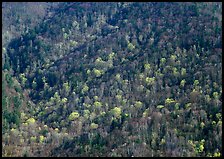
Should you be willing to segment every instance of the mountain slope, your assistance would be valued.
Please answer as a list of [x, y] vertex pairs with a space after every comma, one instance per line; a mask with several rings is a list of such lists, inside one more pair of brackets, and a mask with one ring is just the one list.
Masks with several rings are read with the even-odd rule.
[[[154, 2], [148, 3], [95, 3], [69, 2], [67, 3], [59, 3], [50, 9], [48, 13], [41, 22], [18, 38], [11, 40], [7, 48], [7, 53], [14, 75], [21, 83], [23, 90], [29, 92], [29, 97], [32, 101], [32, 115], [36, 122], [34, 126], [35, 133], [31, 134], [29, 142], [43, 150], [49, 147], [46, 153], [35, 151], [25, 155], [36, 156], [173, 156], [203, 156], [218, 155], [222, 148], [221, 133], [222, 78], [221, 66], [222, 48], [222, 31], [221, 3], [179, 3], [175, 2], [159, 3]], [[45, 142], [37, 139], [40, 135], [44, 136]], [[22, 125], [18, 133], [23, 131]]]

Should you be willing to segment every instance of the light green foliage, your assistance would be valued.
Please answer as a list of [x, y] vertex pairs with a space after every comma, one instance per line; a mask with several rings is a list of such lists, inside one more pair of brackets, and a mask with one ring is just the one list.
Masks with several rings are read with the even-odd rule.
[[98, 57], [95, 62], [97, 64], [101, 63], [103, 61], [101, 57]]
[[201, 122], [200, 127], [203, 129], [205, 125], [204, 122]]
[[130, 115], [126, 113], [125, 112], [125, 117], [128, 117]]
[[95, 61], [95, 65], [97, 66], [101, 66], [105, 63], [104, 62], [101, 57], [98, 57]]
[[214, 99], [218, 99], [219, 97], [219, 96], [218, 92], [213, 92], [213, 95]]
[[180, 60], [177, 60], [176, 63], [179, 67], [181, 64]]
[[126, 61], [125, 57], [124, 59], [123, 57], [121, 60], [122, 63]]
[[218, 126], [222, 126], [222, 121], [220, 119], [217, 124]]
[[44, 88], [46, 89], [50, 88], [49, 87], [48, 83], [44, 83]]
[[216, 82], [213, 82], [213, 86], [216, 90], [219, 86]]
[[6, 52], [6, 48], [4, 46], [2, 49], [2, 53], [5, 54]]
[[90, 128], [93, 129], [97, 129], [98, 128], [98, 124], [92, 123], [91, 122]]
[[104, 111], [99, 113], [101, 114], [99, 115], [103, 116], [107, 113]]
[[149, 108], [147, 108], [143, 113], [143, 117], [147, 117], [148, 116]]
[[204, 145], [200, 145], [199, 148], [199, 152], [202, 152], [204, 149]]
[[95, 65], [97, 70], [98, 68], [100, 72], [102, 75], [103, 71], [104, 71], [113, 66], [113, 61], [111, 60], [105, 61], [101, 59], [103, 58], [99, 57], [95, 60]]
[[63, 84], [63, 88], [67, 91], [65, 92], [69, 92], [70, 86], [69, 88], [69, 83], [67, 82]]
[[118, 81], [122, 80], [121, 79], [121, 75], [120, 74], [116, 74], [115, 79]]
[[149, 71], [151, 67], [150, 64], [146, 63], [145, 65], [144, 63], [144, 67], [146, 71]]
[[100, 77], [102, 75], [103, 71], [101, 70], [95, 69], [94, 67], [93, 72], [94, 73], [96, 77]]
[[94, 96], [94, 100], [96, 101], [100, 98], [98, 96]]
[[185, 68], [181, 68], [181, 75], [184, 76], [186, 75], [186, 69]]
[[70, 46], [74, 47], [78, 46], [76, 45], [79, 43], [74, 40], [70, 40]]
[[160, 109], [164, 108], [164, 105], [158, 105], [157, 108]]
[[26, 85], [25, 84], [27, 80], [27, 78], [26, 78], [24, 73], [23, 73], [19, 75], [21, 82], [22, 85]]
[[108, 59], [111, 60], [113, 60], [114, 56], [115, 58], [115, 54], [116, 53], [112, 52], [108, 55]]
[[204, 149], [205, 140], [203, 138], [199, 143], [199, 152], [202, 152]]
[[63, 104], [67, 102], [67, 98], [63, 98], [62, 101]]
[[22, 119], [27, 119], [27, 117], [25, 113], [23, 112], [21, 112], [20, 117]]
[[67, 39], [68, 38], [68, 34], [66, 33], [63, 34], [64, 39]]
[[123, 106], [126, 105], [127, 101], [127, 99], [123, 99], [121, 102], [122, 107]]
[[217, 113], [216, 116], [216, 117], [220, 122], [222, 119], [222, 114], [221, 113]]
[[90, 108], [92, 106], [90, 104], [84, 103], [83, 102], [83, 106], [87, 108]]
[[209, 101], [210, 103], [211, 99], [209, 95], [205, 95], [205, 98], [208, 103]]
[[205, 156], [208, 157], [213, 157], [211, 153], [209, 153]]
[[190, 140], [188, 142], [193, 148], [196, 154], [201, 153], [204, 151], [204, 147], [205, 141], [203, 138], [201, 141], [197, 141], [193, 142], [194, 141]]
[[85, 116], [85, 114], [89, 115], [90, 113], [91, 112], [87, 109], [86, 109], [83, 111]]
[[171, 55], [170, 57], [172, 61], [175, 61], [177, 57], [176, 55]]
[[87, 75], [90, 75], [91, 72], [89, 68], [87, 71]]
[[58, 102], [60, 101], [60, 97], [58, 93], [59, 92], [55, 92], [54, 97], [53, 97], [57, 103]]
[[143, 103], [140, 101], [136, 101], [135, 103], [135, 107], [140, 109], [141, 108], [142, 108]]
[[200, 85], [199, 84], [199, 81], [197, 80], [195, 80], [193, 85], [196, 86]]
[[126, 78], [126, 80], [122, 80], [122, 84], [125, 86], [127, 86], [129, 82]]
[[72, 25], [75, 29], [79, 30], [79, 24], [75, 19], [72, 24]]
[[97, 101], [93, 103], [95, 104], [94, 105], [96, 108], [101, 107], [102, 107], [102, 103]]
[[176, 67], [174, 67], [172, 68], [174, 76], [179, 76], [179, 73]]
[[116, 99], [119, 101], [121, 101], [122, 100], [122, 96], [120, 95], [116, 95]]
[[89, 118], [90, 112], [88, 109], [85, 109], [84, 112], [84, 116], [87, 120]]
[[190, 108], [192, 103], [189, 103], [185, 104], [185, 109], [186, 109]]
[[141, 43], [143, 39], [143, 35], [139, 35], [139, 40]]
[[43, 84], [44, 83], [46, 83], [46, 77], [42, 77]]
[[[221, 45], [222, 17], [220, 13], [223, 3], [146, 3], [121, 3], [47, 3], [46, 10], [35, 8], [44, 3], [25, 6], [27, 2], [21, 5], [8, 3], [2, 5], [4, 11], [3, 18], [6, 22], [3, 26], [3, 34], [7, 32], [7, 36], [3, 35], [2, 55], [4, 77], [2, 81], [5, 85], [2, 89], [2, 105], [4, 104], [2, 112], [2, 138], [3, 152], [5, 156], [96, 156], [100, 157], [105, 156], [150, 156], [154, 157], [175, 156], [191, 156], [204, 157], [209, 154], [209, 156], [220, 157], [222, 140], [222, 87], [221, 58], [222, 52]], [[32, 20], [32, 16], [40, 12], [45, 17]], [[31, 10], [30, 14], [25, 13], [16, 14], [17, 10], [23, 12], [27, 9]], [[10, 87], [9, 78], [15, 83]], [[6, 62], [9, 63], [8, 69], [4, 69]], [[61, 147], [60, 151], [53, 151], [59, 146]], [[192, 140], [190, 145], [185, 142]]]
[[162, 71], [159, 69], [158, 70], [157, 69], [155, 73], [156, 77], [163, 78], [164, 74], [160, 72]]
[[13, 132], [15, 132], [17, 130], [13, 128], [12, 127], [10, 131]]
[[175, 110], [179, 110], [180, 104], [181, 103], [176, 103], [174, 107], [175, 107]]
[[96, 116], [96, 113], [94, 112], [92, 112], [89, 117], [90, 120], [94, 120]]
[[121, 108], [117, 107], [116, 107], [112, 109], [111, 110], [112, 115], [114, 115], [116, 117], [120, 117], [121, 113]]
[[135, 46], [131, 43], [129, 41], [128, 46], [128, 48], [131, 52], [134, 48], [135, 50]]
[[172, 104], [170, 103], [175, 103], [175, 100], [171, 98], [167, 98], [165, 101], [165, 105]]
[[161, 64], [165, 64], [166, 63], [166, 59], [165, 58], [161, 58], [160, 61]]
[[35, 123], [35, 119], [33, 118], [29, 118], [27, 121], [27, 123], [31, 124]]
[[139, 79], [142, 80], [144, 79], [144, 74], [142, 73], [139, 74]]
[[40, 135], [39, 138], [40, 143], [44, 143], [43, 142], [45, 139], [46, 138], [42, 135]]
[[180, 86], [183, 87], [185, 86], [186, 80], [184, 79], [180, 82]]
[[160, 145], [164, 145], [166, 142], [166, 141], [163, 137], [160, 142]]
[[54, 101], [55, 100], [54, 97], [51, 97], [49, 102], [47, 102], [52, 104]]
[[28, 126], [28, 123], [24, 122], [26, 123], [22, 123], [22, 125], [27, 126]]
[[68, 119], [71, 121], [77, 119], [79, 117], [79, 113], [77, 112], [73, 112], [69, 115]]
[[221, 155], [221, 153], [219, 152], [215, 152], [213, 156], [214, 157], [220, 157]]
[[112, 68], [113, 66], [113, 62], [110, 58], [106, 63], [108, 65], [104, 65], [109, 67], [107, 68]]
[[216, 121], [212, 121], [212, 126], [216, 127], [214, 126], [216, 126]]
[[89, 89], [89, 88], [85, 83], [82, 90], [82, 93], [86, 93]]
[[36, 136], [33, 136], [29, 139], [33, 142], [36, 142], [36, 138], [37, 140]]
[[145, 80], [147, 85], [153, 85], [155, 82], [155, 77], [149, 78], [151, 77], [146, 77], [146, 79]]

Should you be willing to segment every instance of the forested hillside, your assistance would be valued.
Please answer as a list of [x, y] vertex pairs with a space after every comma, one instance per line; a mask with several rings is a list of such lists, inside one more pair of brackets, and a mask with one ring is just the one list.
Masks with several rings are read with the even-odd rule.
[[220, 157], [222, 150], [222, 3], [212, 2], [118, 2], [61, 2], [47, 3], [43, 2], [27, 3], [4, 2], [2, 6], [2, 61], [2, 156], [36, 156], [61, 157], [70, 156], [75, 157], [82, 156], [89, 157], [93, 156], [108, 157], [135, 157], [139, 156], [150, 157], [174, 157], [207, 156]]

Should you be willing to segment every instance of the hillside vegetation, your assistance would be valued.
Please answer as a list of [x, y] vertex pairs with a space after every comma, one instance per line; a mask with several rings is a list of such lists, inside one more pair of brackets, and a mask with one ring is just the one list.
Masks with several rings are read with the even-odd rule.
[[176, 2], [104, 2], [100, 3], [94, 2], [21, 3], [5, 2], [2, 6], [3, 15], [2, 78], [2, 156], [43, 156], [54, 157], [71, 156], [76, 157], [80, 156], [121, 157], [141, 156], [160, 157], [221, 156], [222, 148], [222, 3]]

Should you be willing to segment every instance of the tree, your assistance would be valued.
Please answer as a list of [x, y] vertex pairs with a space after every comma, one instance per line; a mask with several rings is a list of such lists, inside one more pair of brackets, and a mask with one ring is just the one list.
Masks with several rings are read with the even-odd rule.
[[145, 81], [147, 85], [153, 85], [155, 82], [155, 77], [151, 77], [150, 79], [150, 77], [146, 77]]
[[134, 48], [135, 50], [135, 46], [131, 43], [129, 41], [128, 46], [128, 48], [131, 52]]
[[95, 69], [94, 67], [93, 72], [96, 77], [100, 77], [103, 73], [103, 71], [101, 70]]
[[89, 90], [89, 86], [88, 88], [87, 84], [84, 84], [83, 89], [82, 87], [82, 92], [83, 94], [87, 92]]
[[180, 82], [180, 86], [183, 87], [185, 86], [186, 80], [184, 79]]
[[63, 84], [63, 88], [65, 89], [65, 91], [66, 94], [67, 96], [70, 91], [70, 87], [68, 82], [67, 82]]
[[143, 104], [141, 101], [136, 101], [135, 104], [136, 108], [141, 109]]
[[102, 107], [102, 103], [97, 101], [95, 103], [94, 101], [94, 105], [97, 109], [98, 108]]
[[90, 128], [93, 129], [97, 129], [98, 128], [98, 124], [92, 123], [91, 122]]
[[24, 87], [27, 80], [27, 78], [26, 78], [24, 73], [22, 73], [21, 75], [20, 73], [20, 77], [21, 83]]
[[76, 119], [80, 116], [78, 112], [73, 112], [69, 115], [68, 119], [71, 121]]
[[119, 118], [120, 118], [121, 114], [121, 108], [119, 107], [114, 107], [114, 108], [110, 110], [110, 111], [114, 117]]
[[26, 122], [30, 124], [33, 124], [37, 121], [33, 118], [29, 118]]

